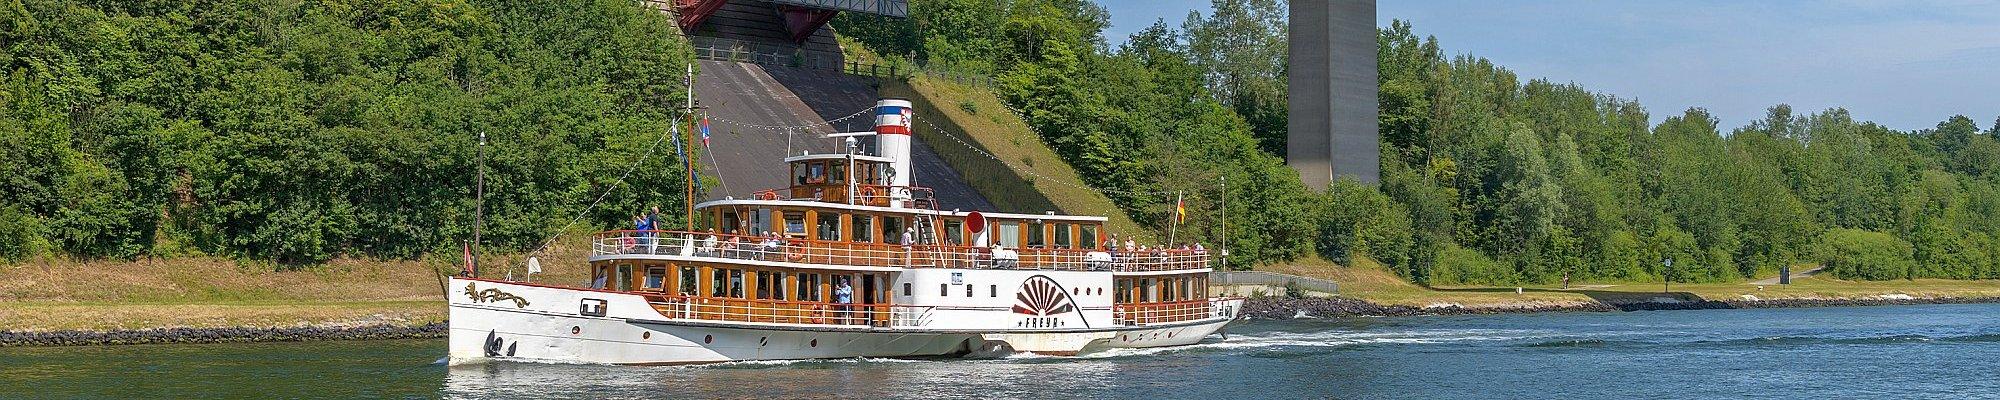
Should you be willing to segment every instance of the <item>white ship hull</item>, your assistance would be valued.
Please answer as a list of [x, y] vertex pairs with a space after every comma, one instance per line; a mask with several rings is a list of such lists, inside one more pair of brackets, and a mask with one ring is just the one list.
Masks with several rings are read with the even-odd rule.
[[977, 331], [957, 329], [923, 329], [795, 324], [747, 323], [674, 319], [658, 312], [641, 296], [633, 294], [452, 278], [451, 283], [449, 345], [450, 363], [455, 365], [493, 360], [512, 360], [643, 365], [677, 365], [753, 360], [785, 360], [864, 357], [910, 357], [982, 354], [1003, 350], [1069, 355], [1113, 348], [1172, 346], [1194, 344], [1228, 324], [1241, 300], [1218, 300], [1228, 314], [1211, 319], [1163, 326], [1118, 327], [1062, 331]]

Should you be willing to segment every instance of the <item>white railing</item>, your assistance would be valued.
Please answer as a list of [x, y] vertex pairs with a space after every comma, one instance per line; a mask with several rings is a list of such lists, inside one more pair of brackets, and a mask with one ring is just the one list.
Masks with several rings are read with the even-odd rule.
[[1113, 308], [1114, 323], [1127, 326], [1138, 326], [1174, 323], [1225, 317], [1233, 315], [1233, 310], [1229, 309], [1226, 302], [1219, 302], [1213, 299], [1150, 303], [1115, 304]]
[[894, 327], [921, 327], [928, 326], [932, 319], [932, 312], [935, 307], [925, 306], [892, 306], [891, 310], [890, 325]]
[[921, 268], [976, 268], [1034, 270], [1104, 271], [1134, 272], [1191, 270], [1209, 268], [1210, 256], [1204, 251], [1174, 250], [1098, 251], [1078, 249], [1019, 249], [934, 245], [909, 245], [811, 240], [786, 237], [756, 236], [670, 231], [641, 231], [619, 230], [598, 233], [592, 243], [594, 255], [670, 255], [831, 265]]
[[843, 304], [816, 302], [722, 298], [687, 296], [671, 296], [650, 303], [663, 315], [672, 319], [714, 321], [844, 326], [902, 327], [922, 327], [930, 324], [932, 307], [873, 304]]

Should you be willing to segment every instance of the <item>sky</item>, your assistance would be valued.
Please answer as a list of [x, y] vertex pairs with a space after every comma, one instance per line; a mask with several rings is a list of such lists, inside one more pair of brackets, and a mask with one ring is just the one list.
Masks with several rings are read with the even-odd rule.
[[[1829, 0], [1823, 1], [1770, 0], [1746, 1], [1423, 0], [1378, 2], [1378, 27], [1398, 18], [1412, 23], [1416, 34], [1437, 37], [1447, 54], [1485, 57], [1527, 79], [1542, 78], [1641, 102], [1657, 122], [1691, 107], [1703, 107], [1719, 119], [1724, 132], [1763, 118], [1768, 107], [1784, 102], [1801, 113], [1843, 107], [1859, 118], [1903, 130], [1931, 128], [1952, 115], [1965, 115], [1989, 129], [2000, 115], [2000, 1], [1940, 0], [1892, 1]], [[1104, 34], [1114, 45], [1160, 18], [1177, 28], [1189, 10], [1209, 11], [1209, 0], [1098, 0], [1110, 11], [1112, 26]]]

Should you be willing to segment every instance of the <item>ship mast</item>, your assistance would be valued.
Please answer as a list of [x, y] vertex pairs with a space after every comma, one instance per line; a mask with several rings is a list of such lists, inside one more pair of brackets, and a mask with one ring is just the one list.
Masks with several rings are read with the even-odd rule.
[[477, 168], [475, 188], [475, 221], [472, 238], [470, 254], [467, 261], [474, 277], [478, 276], [477, 263], [483, 225], [483, 192], [485, 167], [484, 162], [484, 149], [487, 143], [486, 131], [479, 132], [477, 147]]
[[[686, 157], [693, 153], [691, 149], [680, 156], [683, 157], [685, 196], [683, 200], [686, 218], [684, 231], [694, 232], [694, 181], [697, 177]], [[693, 63], [687, 64], [684, 78], [686, 94], [685, 108], [687, 115], [687, 121], [693, 122], [695, 109], [692, 81], [693, 77]], [[684, 141], [688, 147], [692, 147], [691, 137], [689, 141]], [[675, 140], [681, 140], [678, 136]]]

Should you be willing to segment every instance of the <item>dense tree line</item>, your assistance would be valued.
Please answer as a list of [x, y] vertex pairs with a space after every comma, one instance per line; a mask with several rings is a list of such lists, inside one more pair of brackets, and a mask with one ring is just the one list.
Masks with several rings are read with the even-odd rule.
[[205, 254], [300, 264], [342, 256], [405, 258], [457, 246], [472, 230], [477, 137], [488, 136], [485, 243], [508, 249], [530, 249], [576, 214], [631, 163], [646, 162], [586, 222], [600, 227], [619, 223], [644, 204], [678, 205], [683, 181], [671, 148], [643, 161], [640, 156], [666, 129], [682, 92], [681, 74], [691, 55], [667, 17], [622, 0], [310, 0], [299, 2], [256, 0], [18, 0], [0, 2], [0, 158], [0, 253], [5, 259], [43, 254], [119, 258]]
[[[1309, 250], [1343, 263], [1361, 255], [1381, 261], [1411, 280], [1434, 284], [1552, 282], [1568, 277], [1579, 280], [1711, 282], [1772, 274], [1782, 266], [1823, 263], [1837, 276], [1863, 279], [2000, 277], [2000, 121], [1983, 132], [1970, 118], [1955, 116], [1930, 129], [1905, 132], [1858, 120], [1839, 108], [1802, 115], [1781, 104], [1751, 126], [1728, 129], [1699, 107], [1651, 124], [1647, 109], [1633, 101], [1543, 79], [1526, 80], [1484, 58], [1446, 55], [1434, 38], [1421, 38], [1403, 21], [1381, 29], [1378, 45], [1383, 172], [1380, 186], [1342, 182], [1323, 193], [1309, 193], [1280, 163], [1284, 137], [1285, 4], [1277, 0], [1216, 0], [1212, 14], [1193, 13], [1178, 30], [1157, 23], [1114, 48], [1102, 38], [1105, 10], [1081, 0], [913, 0], [908, 21], [842, 15], [835, 25], [879, 53], [908, 56], [933, 68], [997, 75], [1002, 93], [1057, 152], [1135, 217], [1164, 229], [1170, 200], [1159, 192], [1187, 192], [1194, 207], [1212, 211], [1220, 201], [1219, 181], [1229, 181], [1230, 233], [1239, 262], [1284, 262]], [[1190, 222], [1199, 239], [1212, 242], [1221, 234], [1210, 217]]]
[[[908, 20], [844, 14], [833, 20], [836, 28], [881, 54], [911, 57], [930, 68], [996, 76], [998, 92], [1009, 105], [1020, 110], [1030, 126], [1091, 185], [1102, 190], [1137, 220], [1159, 230], [1164, 238], [1173, 224], [1173, 205], [1178, 197], [1186, 204], [1190, 216], [1176, 230], [1177, 241], [1215, 246], [1227, 234], [1233, 263], [1245, 265], [1294, 259], [1309, 250], [1313, 235], [1312, 196], [1280, 158], [1262, 150], [1249, 122], [1214, 96], [1206, 75], [1183, 33], [1157, 23], [1114, 49], [1101, 36], [1109, 15], [1101, 7], [1084, 0], [1027, 0], [1000, 2], [981, 0], [912, 1]], [[1229, 214], [1228, 232], [1222, 232], [1220, 216], [1225, 195]]]
[[1800, 115], [1784, 104], [1770, 108], [1764, 120], [1726, 131], [1704, 109], [1689, 109], [1648, 127], [1649, 114], [1638, 103], [1540, 79], [1522, 82], [1511, 72], [1474, 56], [1444, 57], [1434, 39], [1419, 39], [1408, 23], [1398, 22], [1380, 32], [1384, 181], [1378, 190], [1348, 185], [1333, 192], [1362, 197], [1378, 195], [1405, 206], [1397, 210], [1352, 202], [1329, 203], [1341, 213], [1370, 215], [1389, 209], [1382, 218], [1400, 222], [1406, 214], [1413, 229], [1405, 233], [1361, 218], [1333, 218], [1325, 222], [1386, 237], [1322, 241], [1321, 251], [1360, 252], [1386, 261], [1411, 278], [1434, 283], [1550, 282], [1564, 278], [1635, 281], [1729, 281], [1772, 274], [1787, 265], [1825, 263], [1837, 277], [1856, 278], [2000, 278], [2000, 191], [2000, 143], [1993, 128], [1982, 133], [1971, 119], [1955, 115], [1931, 129], [1904, 132], [1857, 120], [1840, 108]]

